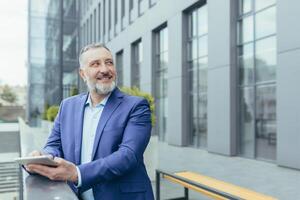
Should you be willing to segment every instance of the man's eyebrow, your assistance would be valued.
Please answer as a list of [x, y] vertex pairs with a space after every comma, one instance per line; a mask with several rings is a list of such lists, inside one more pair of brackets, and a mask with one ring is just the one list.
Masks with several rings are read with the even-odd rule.
[[87, 64], [92, 64], [96, 62], [100, 61], [100, 59], [96, 59], [91, 61]]
[[111, 58], [106, 58], [105, 61], [113, 61], [113, 59]]

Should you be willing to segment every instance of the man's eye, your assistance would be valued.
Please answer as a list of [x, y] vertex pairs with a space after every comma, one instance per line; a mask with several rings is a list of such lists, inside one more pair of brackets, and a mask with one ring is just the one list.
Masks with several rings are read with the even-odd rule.
[[93, 67], [95, 67], [99, 65], [99, 62], [94, 62], [90, 65]]
[[113, 62], [111, 61], [106, 61], [105, 63], [108, 65], [113, 65]]

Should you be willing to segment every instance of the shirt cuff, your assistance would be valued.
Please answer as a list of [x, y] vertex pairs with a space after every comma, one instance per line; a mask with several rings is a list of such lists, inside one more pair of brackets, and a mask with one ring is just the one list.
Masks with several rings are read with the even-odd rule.
[[76, 188], [81, 187], [82, 184], [81, 175], [79, 168], [76, 166], [76, 167], [78, 178], [77, 186], [75, 183], [75, 186]]

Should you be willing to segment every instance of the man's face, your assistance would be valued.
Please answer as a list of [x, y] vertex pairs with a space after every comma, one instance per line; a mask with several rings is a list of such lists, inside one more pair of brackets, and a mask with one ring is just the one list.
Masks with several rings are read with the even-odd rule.
[[115, 88], [116, 84], [116, 71], [114, 65], [113, 59], [111, 53], [107, 49], [103, 48], [93, 48], [95, 49], [90, 49], [82, 54], [82, 59], [83, 67], [80, 68], [80, 76], [85, 80], [90, 91], [95, 91], [99, 94], [107, 94]]

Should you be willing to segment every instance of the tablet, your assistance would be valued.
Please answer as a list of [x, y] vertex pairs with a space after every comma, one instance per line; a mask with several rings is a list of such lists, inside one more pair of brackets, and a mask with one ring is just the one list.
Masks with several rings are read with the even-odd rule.
[[54, 167], [59, 165], [50, 157], [52, 156], [47, 155], [43, 155], [41, 156], [24, 157], [15, 158], [14, 160], [16, 160], [14, 161], [22, 165], [33, 164], [39, 164], [49, 166], [50, 166]]

